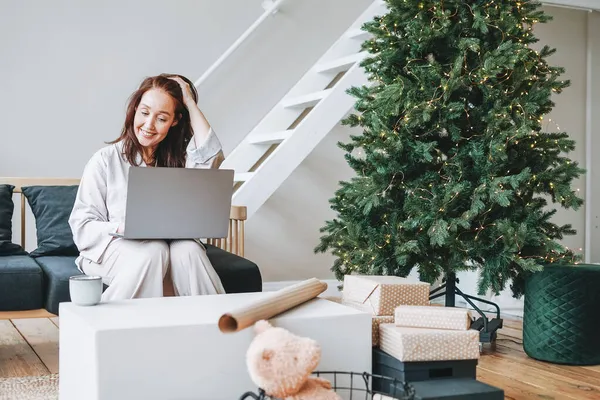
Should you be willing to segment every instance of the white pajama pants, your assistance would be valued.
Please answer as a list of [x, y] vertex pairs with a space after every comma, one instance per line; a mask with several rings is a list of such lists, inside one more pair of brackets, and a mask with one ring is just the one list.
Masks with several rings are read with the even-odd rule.
[[102, 294], [102, 301], [163, 296], [163, 281], [169, 269], [172, 278], [175, 295], [180, 296], [188, 296], [210, 294], [221, 294], [225, 293], [222, 283], [206, 254], [205, 248], [194, 240], [175, 240], [171, 241], [157, 240], [130, 240], [121, 239], [113, 240], [107, 248], [100, 264], [82, 258], [80, 267], [86, 275], [92, 275], [101, 276], [105, 284], [109, 285], [108, 289]]

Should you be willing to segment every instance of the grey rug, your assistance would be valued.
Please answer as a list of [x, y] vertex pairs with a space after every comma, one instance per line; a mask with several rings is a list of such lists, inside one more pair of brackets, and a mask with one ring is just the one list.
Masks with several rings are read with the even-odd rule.
[[51, 375], [23, 377], [0, 378], [0, 400], [58, 400], [58, 374]]

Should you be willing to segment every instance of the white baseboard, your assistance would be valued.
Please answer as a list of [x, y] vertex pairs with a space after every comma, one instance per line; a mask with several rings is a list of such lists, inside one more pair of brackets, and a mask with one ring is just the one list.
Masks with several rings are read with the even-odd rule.
[[[523, 317], [523, 309], [509, 308], [503, 307], [502, 304], [498, 304], [500, 308], [501, 318], [508, 317], [520, 319], [524, 318]], [[474, 311], [476, 315], [478, 313], [463, 299], [457, 296], [455, 300], [455, 306], [462, 308], [467, 308]], [[495, 314], [496, 311], [494, 307], [483, 303], [477, 304], [479, 302], [473, 301], [483, 312], [488, 313]], [[437, 304], [444, 304], [446, 300], [442, 297], [433, 300], [432, 303]]]
[[[263, 291], [265, 292], [276, 291], [295, 284], [296, 284], [302, 281], [298, 280], [296, 281], [281, 281], [263, 282]], [[340, 282], [334, 279], [325, 280], [321, 279], [320, 281], [326, 283], [328, 286], [325, 292], [320, 296], [341, 296], [341, 292], [337, 289]]]
[[[301, 282], [300, 279], [296, 281], [281, 281], [263, 282], [263, 292], [276, 291]], [[341, 296], [341, 292], [337, 288], [340, 282], [334, 279], [320, 281], [327, 283], [328, 287], [326, 291], [320, 296]], [[507, 316], [519, 318], [523, 318], [523, 314], [521, 309], [507, 309], [502, 307], [502, 304], [499, 304], [501, 311], [501, 316]], [[457, 296], [456, 301], [456, 306], [466, 308], [471, 308], [469, 304], [461, 298]], [[479, 304], [475, 303], [485, 312], [495, 312], [495, 309], [485, 304]], [[436, 304], [444, 304], [444, 298], [441, 297], [431, 301]]]

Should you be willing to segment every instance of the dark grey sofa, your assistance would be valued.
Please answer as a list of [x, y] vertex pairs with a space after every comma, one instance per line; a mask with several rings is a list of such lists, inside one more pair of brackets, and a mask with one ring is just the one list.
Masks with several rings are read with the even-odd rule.
[[[31, 186], [22, 188], [22, 193], [26, 197], [35, 217], [38, 247], [29, 254], [19, 245], [12, 243], [12, 218], [14, 206], [12, 198], [15, 185], [3, 184], [0, 177], [0, 311], [19, 311], [43, 309], [58, 316], [59, 303], [70, 301], [69, 292], [69, 277], [81, 274], [74, 262], [78, 254], [67, 222], [73, 203], [77, 186]], [[227, 293], [258, 292], [262, 291], [262, 278], [258, 266], [250, 260], [207, 243], [207, 254], [222, 281]]]

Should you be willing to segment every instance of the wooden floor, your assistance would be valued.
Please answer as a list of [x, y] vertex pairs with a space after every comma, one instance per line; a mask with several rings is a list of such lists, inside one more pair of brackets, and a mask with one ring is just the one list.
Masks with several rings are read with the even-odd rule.
[[27, 319], [0, 320], [0, 377], [34, 376], [58, 373], [58, 343], [59, 339], [58, 318], [33, 318]]
[[[504, 389], [507, 399], [600, 399], [600, 366], [590, 367], [571, 367], [539, 362], [528, 357], [522, 350], [522, 325], [520, 321], [505, 320], [503, 328], [498, 338], [495, 349], [486, 348], [479, 362], [477, 376], [479, 380]], [[0, 320], [0, 377], [28, 376], [58, 373], [58, 318], [37, 318], [28, 319]]]

